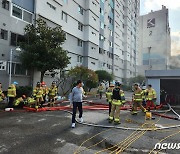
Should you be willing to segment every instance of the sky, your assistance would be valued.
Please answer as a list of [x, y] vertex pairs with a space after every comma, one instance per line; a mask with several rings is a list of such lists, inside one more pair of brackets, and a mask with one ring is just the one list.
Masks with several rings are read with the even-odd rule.
[[180, 55], [180, 0], [140, 0], [141, 6], [140, 10], [140, 14], [143, 15], [148, 13], [152, 10], [155, 11], [160, 10], [162, 9], [162, 5], [166, 6], [169, 10], [169, 19], [171, 31], [171, 55], [173, 56]]

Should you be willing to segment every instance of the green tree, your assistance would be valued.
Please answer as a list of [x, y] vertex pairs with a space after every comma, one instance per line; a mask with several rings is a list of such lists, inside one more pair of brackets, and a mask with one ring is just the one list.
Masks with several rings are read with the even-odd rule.
[[63, 96], [67, 96], [70, 92], [74, 85], [74, 83], [73, 79], [72, 79], [70, 74], [67, 72], [63, 70], [61, 71], [58, 73], [56, 73], [60, 75], [58, 76], [56, 76], [55, 79], [57, 82], [57, 86], [60, 90], [61, 91]]
[[76, 66], [75, 68], [70, 70], [68, 74], [70, 75], [74, 82], [75, 81], [79, 80], [79, 79], [83, 81], [85, 85], [85, 90], [91, 91], [90, 90], [93, 88], [97, 87], [98, 81], [98, 75], [92, 70], [82, 66]]
[[41, 19], [37, 19], [35, 25], [28, 24], [25, 28], [25, 36], [24, 34], [25, 39], [24, 42], [20, 42], [20, 47], [23, 49], [19, 56], [22, 63], [27, 69], [36, 69], [41, 72], [40, 82], [41, 81], [43, 81], [43, 78], [46, 71], [52, 71], [56, 69], [60, 69], [61, 70], [65, 68], [70, 62], [70, 57], [67, 56], [67, 51], [66, 51], [61, 47], [65, 40], [65, 34], [63, 30], [62, 30], [60, 26], [53, 28], [48, 26], [45, 21]]
[[105, 81], [112, 81], [113, 79], [113, 75], [104, 70], [99, 70], [95, 71], [95, 72], [98, 76], [100, 82], [104, 80]]
[[133, 77], [128, 79], [128, 83], [131, 87], [134, 83], [138, 83], [141, 84], [145, 82], [145, 77], [140, 75], [139, 75], [135, 77]]

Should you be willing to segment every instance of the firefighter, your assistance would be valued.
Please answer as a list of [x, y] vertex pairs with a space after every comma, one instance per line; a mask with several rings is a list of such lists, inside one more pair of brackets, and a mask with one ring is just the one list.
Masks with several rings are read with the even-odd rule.
[[132, 97], [133, 103], [133, 107], [132, 112], [133, 116], [135, 114], [137, 114], [137, 106], [139, 106], [143, 112], [146, 112], [146, 110], [142, 105], [142, 99], [143, 101], [142, 96], [143, 96], [143, 92], [139, 86], [138, 82], [137, 84], [136, 82], [134, 85], [134, 93]]
[[111, 112], [109, 118], [109, 122], [110, 124], [113, 120], [114, 118], [114, 124], [120, 124], [120, 106], [125, 103], [125, 99], [123, 89], [122, 91], [120, 86], [122, 85], [118, 82], [115, 83], [115, 88], [113, 89], [112, 96], [112, 105]]
[[156, 107], [155, 103], [156, 99], [156, 91], [153, 89], [151, 84], [149, 84], [146, 90], [147, 94], [146, 103], [146, 107], [147, 109], [151, 107], [155, 107], [154, 108]]
[[57, 88], [56, 83], [57, 82], [53, 81], [51, 87], [49, 89], [49, 100], [50, 106], [54, 106], [56, 95], [57, 97], [57, 90], [58, 92]]
[[111, 105], [112, 101], [112, 94], [114, 87], [113, 83], [112, 85], [111, 83], [108, 89], [107, 88], [106, 97], [107, 101], [109, 104], [109, 114], [110, 116], [111, 109], [112, 103]]
[[22, 97], [17, 98], [14, 102], [14, 106], [16, 107], [20, 107], [21, 108], [25, 105], [26, 99], [26, 95], [22, 95]]
[[101, 99], [102, 99], [102, 95], [104, 90], [104, 88], [102, 84], [100, 84], [99, 88], [98, 86], [98, 91], [100, 98]]
[[35, 108], [38, 109], [39, 108], [41, 103], [43, 100], [43, 90], [41, 86], [41, 83], [39, 82], [37, 82], [36, 86], [33, 91], [33, 95], [36, 100], [35, 104]]
[[9, 100], [8, 103], [8, 108], [12, 108], [13, 106], [13, 102], [15, 101], [16, 93], [16, 85], [19, 84], [15, 81], [16, 82], [12, 82], [14, 83], [10, 85], [7, 92], [8, 100]]
[[43, 102], [41, 103], [45, 103], [46, 102], [49, 91], [49, 90], [45, 82], [43, 81], [41, 84], [43, 91]]
[[26, 102], [26, 106], [33, 107], [31, 106], [36, 104], [36, 100], [34, 98], [30, 97], [28, 97]]
[[4, 100], [5, 98], [5, 96], [2, 90], [2, 84], [0, 82], [0, 102]]

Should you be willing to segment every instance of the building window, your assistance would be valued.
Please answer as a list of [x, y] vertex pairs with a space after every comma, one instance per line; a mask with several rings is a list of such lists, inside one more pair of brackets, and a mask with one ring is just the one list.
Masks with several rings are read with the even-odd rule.
[[105, 37], [103, 35], [99, 34], [99, 40], [104, 41], [105, 39]]
[[110, 36], [113, 36], [113, 33], [110, 29]]
[[80, 6], [78, 6], [78, 12], [83, 15], [83, 8]]
[[113, 24], [113, 19], [109, 16], [108, 15], [109, 23], [112, 24]]
[[2, 8], [3, 8], [7, 10], [9, 10], [9, 1], [5, 0], [2, 0]]
[[91, 62], [91, 64], [95, 65], [95, 62]]
[[32, 23], [32, 14], [31, 14], [28, 12], [24, 10], [23, 13], [23, 20], [27, 22]]
[[101, 48], [99, 48], [99, 54], [105, 54], [105, 51]]
[[28, 75], [26, 73], [26, 69], [24, 68], [22, 64], [17, 64], [16, 62], [15, 69], [15, 74], [18, 75]]
[[78, 23], [78, 29], [82, 31], [83, 31], [83, 24], [79, 22]]
[[13, 6], [12, 15], [20, 19], [22, 19], [22, 9], [18, 8], [15, 6]]
[[113, 44], [110, 40], [109, 42], [109, 46], [112, 47], [113, 47]]
[[0, 38], [1, 39], [8, 40], [8, 31], [3, 29], [1, 29]]
[[78, 43], [77, 41], [78, 46], [82, 47], [83, 45], [83, 41], [80, 39], [78, 39]]
[[67, 23], [67, 13], [66, 13], [62, 11], [62, 15], [61, 19]]
[[83, 56], [79, 56], [78, 54], [77, 58], [77, 62], [82, 63], [83, 61]]
[[23, 42], [24, 40], [24, 36], [18, 34], [12, 33], [11, 34], [11, 40], [10, 45], [14, 46], [18, 46], [19, 44], [19, 42]]
[[100, 14], [103, 15], [104, 15], [104, 11], [101, 7], [100, 9]]
[[[30, 75], [29, 71], [25, 69], [21, 63], [12, 63], [12, 72], [11, 70], [12, 75]], [[8, 61], [8, 72], [11, 72], [9, 71], [10, 69], [10, 64]]]
[[14, 6], [12, 8], [12, 16], [16, 17], [20, 19], [29, 23], [32, 23], [32, 13], [29, 12], [21, 8]]
[[56, 7], [54, 6], [48, 2], [47, 1], [47, 5], [54, 10], [56, 10]]
[[100, 22], [100, 28], [103, 29], [104, 29], [105, 26], [103, 22]]
[[0, 68], [1, 72], [3, 69], [5, 72], [6, 68], [6, 61], [0, 61]]

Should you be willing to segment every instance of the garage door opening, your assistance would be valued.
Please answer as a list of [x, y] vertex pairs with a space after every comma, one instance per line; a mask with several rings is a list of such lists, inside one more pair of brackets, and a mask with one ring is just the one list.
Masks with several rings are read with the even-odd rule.
[[180, 79], [161, 79], [160, 82], [161, 97], [160, 98], [161, 102], [162, 102], [166, 101], [172, 105], [180, 105]]

